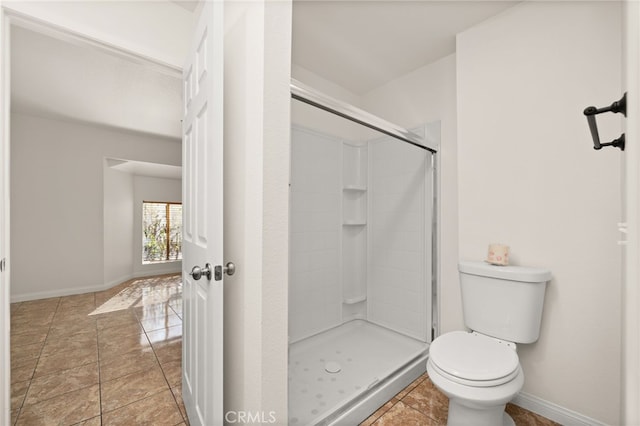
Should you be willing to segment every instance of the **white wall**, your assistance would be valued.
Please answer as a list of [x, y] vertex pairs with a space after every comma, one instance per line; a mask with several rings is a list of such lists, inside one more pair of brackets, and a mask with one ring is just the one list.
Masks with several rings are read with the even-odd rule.
[[288, 206], [290, 117], [291, 1], [261, 2], [230, 2], [225, 4], [225, 77], [224, 134], [225, 224], [224, 247], [226, 260], [235, 262], [238, 269], [234, 276], [225, 279], [225, 329], [224, 378], [225, 411], [238, 410], [268, 413], [272, 410], [279, 425], [287, 422], [287, 378]]
[[[600, 188], [597, 196], [588, 194], [589, 200], [581, 203], [589, 203], [590, 209], [573, 208], [567, 213], [577, 215], [581, 223], [574, 225], [575, 219], [569, 221], [571, 231], [553, 221], [553, 231], [560, 231], [560, 235], [566, 237], [560, 241], [556, 235], [548, 235], [544, 243], [553, 246], [559, 243], [565, 251], [572, 253], [583, 244], [584, 238], [575, 239], [584, 235], [584, 230], [575, 230], [585, 222], [582, 218], [586, 214], [595, 221], [591, 233], [598, 233], [597, 242], [605, 242], [613, 251], [613, 255], [606, 258], [606, 264], [602, 266], [602, 259], [591, 263], [592, 269], [597, 268], [600, 272], [598, 276], [589, 271], [593, 278], [586, 277], [596, 295], [591, 296], [580, 288], [583, 284], [576, 282], [571, 289], [562, 289], [563, 301], [550, 301], [551, 307], [547, 311], [555, 309], [563, 320], [574, 314], [574, 319], [562, 323], [557, 317], [550, 324], [545, 316], [543, 335], [553, 328], [554, 340], [560, 341], [556, 348], [553, 344], [546, 343], [543, 353], [527, 354], [528, 348], [521, 349], [522, 356], [525, 360], [525, 372], [533, 368], [534, 373], [527, 375], [526, 391], [560, 405], [594, 417], [601, 420], [616, 419], [615, 408], [618, 403], [618, 392], [616, 388], [619, 378], [618, 365], [619, 319], [616, 313], [619, 308], [619, 290], [618, 253], [618, 249], [615, 243], [619, 237], [615, 229], [620, 201], [618, 175], [618, 154], [604, 150], [596, 153], [589, 145], [590, 138], [582, 110], [587, 105], [607, 105], [620, 96], [619, 77], [620, 50], [619, 15], [616, 4], [605, 6], [597, 3], [591, 6], [596, 9], [595, 13], [585, 13], [585, 9], [590, 10], [588, 5], [577, 3], [573, 11], [571, 4], [561, 9], [559, 5], [549, 4], [536, 6], [542, 8], [549, 8], [559, 6], [558, 10], [545, 12], [558, 16], [553, 20], [554, 26], [547, 30], [547, 24], [539, 22], [540, 12], [529, 14], [537, 11], [534, 5], [531, 12], [525, 7], [513, 18], [513, 11], [508, 11], [503, 15], [479, 26], [485, 32], [492, 30], [492, 42], [502, 41], [514, 47], [508, 54], [500, 50], [487, 58], [487, 46], [489, 40], [486, 35], [480, 36], [478, 29], [472, 29], [460, 37], [467, 43], [474, 43], [473, 47], [459, 44], [459, 50], [468, 47], [463, 53], [468, 54], [474, 52], [476, 62], [455, 66], [460, 59], [453, 55], [419, 69], [384, 85], [362, 96], [362, 107], [373, 113], [409, 128], [424, 122], [438, 119], [442, 120], [442, 142], [440, 154], [441, 167], [440, 198], [441, 219], [440, 254], [440, 271], [441, 277], [440, 300], [441, 333], [463, 328], [457, 269], [458, 258], [484, 258], [487, 241], [482, 240], [477, 236], [473, 236], [475, 247], [470, 251], [468, 245], [470, 236], [462, 236], [463, 232], [467, 233], [470, 227], [474, 227], [487, 234], [485, 229], [489, 223], [492, 229], [501, 227], [503, 222], [485, 217], [481, 224], [469, 225], [468, 221], [473, 221], [477, 211], [484, 212], [486, 203], [482, 197], [486, 196], [487, 190], [478, 188], [480, 184], [460, 195], [460, 203], [467, 203], [465, 208], [460, 213], [460, 220], [464, 220], [467, 225], [460, 227], [460, 241], [468, 247], [458, 255], [458, 202], [457, 187], [458, 175], [467, 182], [475, 182], [493, 167], [499, 169], [508, 167], [510, 171], [522, 169], [522, 160], [514, 164], [510, 157], [515, 154], [514, 158], [522, 158], [521, 149], [528, 144], [522, 141], [524, 136], [531, 147], [542, 145], [546, 148], [538, 148], [539, 154], [551, 159], [557, 170], [567, 164], [584, 164], [584, 170], [596, 170], [596, 172], [578, 172], [581, 176], [573, 176], [570, 181], [573, 186], [582, 190]], [[468, 97], [458, 97], [456, 103], [456, 69], [469, 78], [475, 77], [478, 89], [490, 82], [480, 104], [465, 104], [462, 108], [484, 125], [485, 133], [490, 131], [489, 126], [496, 130], [490, 136], [485, 135], [483, 139], [493, 141], [498, 133], [504, 135], [500, 147], [504, 152], [495, 153], [496, 149], [486, 152], [487, 144], [478, 142], [480, 138], [464, 125], [459, 131], [467, 131], [467, 146], [476, 148], [473, 152], [468, 154], [458, 162], [457, 153], [457, 104], [469, 101]], [[538, 121], [541, 125], [537, 133], [532, 131], [535, 123], [520, 124], [519, 129], [512, 123], [516, 119], [527, 118], [520, 111], [528, 112], [533, 108], [526, 105], [532, 99], [522, 97], [523, 88], [536, 92], [547, 87], [548, 98], [539, 99], [533, 104], [537, 109], [536, 116], [563, 97], [568, 88], [573, 96], [581, 94], [579, 100], [571, 99], [571, 130], [564, 129], [566, 134], [570, 133], [565, 143], [555, 134], [557, 129], [566, 127], [563, 114], [557, 114], [558, 119], [546, 112]], [[614, 398], [606, 398], [609, 402], [607, 408], [600, 403], [593, 402], [595, 395], [582, 396], [588, 387], [582, 381], [589, 377], [591, 381], [593, 365], [603, 356], [607, 356], [613, 362], [597, 380], [603, 379]], [[619, 135], [618, 120], [601, 120], [601, 132], [613, 139]], [[553, 56], [554, 61], [547, 59], [544, 69], [540, 69], [539, 58], [530, 52], [546, 51]], [[563, 197], [561, 205], [565, 205], [568, 195], [570, 202], [579, 198], [573, 187], [553, 198]], [[574, 346], [572, 333], [574, 329], [578, 330], [582, 340], [580, 347], [569, 351], [564, 346]], [[535, 250], [528, 240], [518, 245], [517, 260], [524, 262], [522, 249]], [[600, 323], [596, 326], [587, 326], [575, 324], [577, 318], [583, 318], [588, 310], [599, 313], [587, 317], [589, 324]], [[559, 374], [560, 361], [553, 360], [555, 352], [568, 354], [562, 357], [564, 364], [572, 366]], [[548, 67], [555, 62], [564, 71], [558, 75], [556, 82], [549, 82], [550, 74], [556, 71], [556, 67]], [[529, 222], [537, 223], [540, 216], [550, 215], [543, 209], [537, 209]], [[485, 122], [495, 116], [490, 112], [502, 103], [501, 114], [490, 122]], [[539, 81], [541, 72], [547, 77], [542, 84], [523, 84], [523, 81]], [[607, 344], [598, 343], [597, 347], [604, 351], [594, 351], [593, 347], [595, 339], [602, 338]], [[592, 69], [593, 63], [597, 63], [597, 77], [583, 71]], [[588, 41], [596, 48], [595, 54], [591, 47], [587, 47], [582, 39], [586, 32]], [[509, 81], [509, 76], [514, 76], [513, 86], [505, 88], [503, 80]], [[537, 373], [553, 366], [553, 374], [546, 375]], [[545, 141], [539, 142], [544, 127], [551, 127], [545, 134]], [[572, 269], [575, 276], [577, 265], [563, 265], [565, 270]], [[574, 399], [566, 403], [565, 398], [559, 398], [558, 395], [572, 395]], [[569, 183], [562, 183], [566, 178], [567, 171], [563, 171], [560, 183], [566, 187]], [[594, 20], [602, 24], [595, 24], [596, 34], [591, 34], [589, 29], [594, 24]], [[526, 259], [532, 262], [536, 261], [532, 253], [526, 253]], [[501, 22], [506, 20], [512, 23], [508, 28], [500, 26]], [[547, 302], [553, 297], [554, 290], [550, 287]], [[554, 267], [543, 260], [539, 263], [551, 268], [555, 272]], [[562, 20], [573, 22], [571, 26], [562, 26]], [[492, 234], [482, 238], [493, 239], [501, 236]], [[602, 324], [601, 312], [609, 312]], [[615, 283], [611, 285], [594, 284], [601, 281]], [[594, 411], [606, 412], [608, 415], [593, 415]], [[566, 382], [571, 390], [564, 389], [560, 382]], [[502, 193], [495, 191], [492, 196], [492, 201]], [[519, 64], [517, 70], [511, 69], [514, 61]], [[526, 231], [527, 227], [518, 226], [518, 232]], [[607, 11], [600, 16], [598, 10], [603, 7]], [[540, 37], [541, 27], [545, 28], [544, 37]], [[509, 69], [508, 74], [496, 71], [502, 69]], [[526, 160], [527, 167], [531, 168], [530, 164], [535, 160]], [[513, 244], [514, 238], [509, 234], [509, 243]], [[578, 296], [579, 301], [565, 300]], [[531, 175], [527, 183], [535, 184]], [[522, 99], [521, 103], [514, 104], [513, 100]], [[542, 197], [546, 205], [550, 204], [546, 197]], [[576, 150], [580, 156], [580, 160], [576, 160]], [[529, 62], [520, 62], [529, 56]], [[514, 34], [519, 34], [515, 41], [512, 38]], [[585, 306], [579, 305], [586, 301], [590, 303]], [[543, 169], [549, 169], [546, 161]], [[601, 303], [596, 302], [598, 298], [603, 298]], [[478, 70], [484, 70], [483, 74], [478, 74]], [[495, 63], [500, 57], [503, 62]], [[567, 361], [572, 355], [575, 360]], [[564, 254], [556, 259], [566, 258]], [[557, 377], [567, 377], [561, 381]], [[574, 84], [566, 85], [567, 80]], [[544, 46], [536, 46], [536, 39], [539, 44]], [[509, 130], [503, 130], [507, 124]], [[540, 194], [536, 193], [537, 202]], [[570, 385], [575, 380], [578, 384]], [[582, 152], [577, 148], [585, 148]], [[515, 205], [523, 203], [519, 200]], [[540, 240], [538, 248], [543, 244]], [[548, 192], [550, 187], [543, 190]], [[576, 76], [580, 77], [576, 82]]]
[[[363, 127], [343, 118], [334, 115], [318, 108], [297, 100], [291, 100], [291, 122], [297, 125], [330, 133], [335, 136], [340, 137], [353, 142], [366, 140], [368, 134], [371, 138], [378, 135], [370, 136], [374, 131], [365, 131]], [[332, 82], [323, 78], [312, 72], [300, 66], [292, 64], [292, 78], [326, 95], [347, 103], [354, 106], [360, 106], [360, 97]]]
[[176, 202], [181, 202], [181, 180], [155, 177], [134, 175], [129, 172], [122, 172], [111, 168], [105, 165], [104, 180], [104, 287], [110, 287], [132, 278], [137, 277], [181, 272], [181, 261], [176, 261], [146, 264], [142, 264], [142, 205], [143, 201]]
[[134, 232], [134, 207], [133, 176], [129, 173], [118, 171], [107, 166], [105, 160], [104, 171], [104, 190], [103, 203], [104, 215], [103, 219], [104, 227], [104, 286], [110, 286], [118, 284], [132, 277], [134, 261], [132, 243]]
[[143, 176], [133, 176], [133, 195], [132, 210], [131, 214], [134, 220], [133, 225], [132, 241], [130, 240], [132, 248], [132, 254], [133, 276], [136, 277], [180, 272], [182, 268], [182, 260], [177, 261], [148, 264], [142, 264], [142, 205], [144, 201], [171, 202], [182, 202], [182, 181], [179, 179], [172, 179]]
[[441, 142], [439, 155], [440, 177], [440, 191], [438, 200], [440, 213], [439, 221], [440, 227], [439, 255], [440, 263], [436, 267], [440, 276], [439, 296], [440, 300], [440, 325], [436, 324], [442, 333], [463, 328], [460, 293], [457, 266], [458, 258], [458, 206], [457, 183], [458, 178], [457, 147], [456, 90], [456, 55], [450, 55], [434, 63], [418, 69], [369, 92], [362, 96], [362, 108], [381, 117], [410, 129], [435, 121], [441, 121]]
[[[175, 165], [181, 165], [180, 144], [173, 140], [125, 133], [97, 127], [12, 113], [11, 144], [11, 250], [12, 263], [11, 284], [12, 300], [23, 300], [93, 291], [104, 287], [104, 197], [103, 164], [104, 158], [123, 158]], [[46, 277], [33, 273], [34, 267], [46, 273]]]
[[[9, 13], [32, 18], [36, 21], [42, 21], [64, 30], [77, 33], [92, 40], [96, 40], [103, 46], [135, 52], [159, 63], [167, 64], [177, 70], [182, 66], [186, 53], [186, 48], [190, 39], [193, 23], [193, 13], [169, 1], [81, 2], [70, 2], [50, 1], [44, 2], [2, 1], [1, 7]], [[51, 293], [47, 289], [44, 294], [39, 287], [35, 286], [36, 293], [23, 294], [28, 290], [17, 285], [15, 280], [12, 284], [13, 298], [19, 293], [24, 297], [43, 297]], [[61, 291], [77, 292], [81, 288], [94, 288], [97, 278], [101, 282], [104, 278], [100, 275], [86, 281], [84, 286], [73, 285]], [[173, 72], [163, 68], [157, 68], [163, 72]], [[12, 253], [12, 262], [16, 261], [15, 253]], [[127, 268], [121, 264], [122, 271]], [[105, 277], [110, 280], [116, 276]], [[93, 193], [91, 198], [98, 198]]]
[[[459, 211], [460, 258], [483, 259], [489, 242], [510, 244], [513, 264], [547, 267], [554, 277], [548, 286], [539, 341], [517, 349], [526, 376], [524, 392], [608, 424], [620, 424], [620, 364], [621, 254], [616, 242], [620, 237], [616, 224], [621, 218], [620, 150], [610, 148], [594, 152], [583, 109], [590, 105], [604, 106], [621, 97], [621, 7], [619, 2], [526, 2], [459, 35], [457, 41]], [[604, 116], [598, 121], [603, 140], [619, 137], [621, 118]]]
[[[312, 71], [294, 63], [291, 66], [292, 79], [293, 78], [329, 96], [357, 107], [361, 107], [361, 97], [345, 88], [335, 83], [320, 76]], [[306, 124], [297, 120], [293, 120], [298, 124]], [[336, 125], [335, 120], [333, 120], [333, 125]], [[317, 122], [311, 124], [317, 124]]]

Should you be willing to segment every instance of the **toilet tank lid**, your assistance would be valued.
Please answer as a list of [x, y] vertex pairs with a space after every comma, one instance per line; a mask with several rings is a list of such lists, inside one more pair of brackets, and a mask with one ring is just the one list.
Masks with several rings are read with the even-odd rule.
[[549, 281], [551, 278], [551, 271], [542, 268], [538, 268], [518, 266], [503, 266], [493, 265], [486, 262], [468, 261], [459, 261], [459, 271], [468, 274], [522, 282], [536, 282], [540, 283]]

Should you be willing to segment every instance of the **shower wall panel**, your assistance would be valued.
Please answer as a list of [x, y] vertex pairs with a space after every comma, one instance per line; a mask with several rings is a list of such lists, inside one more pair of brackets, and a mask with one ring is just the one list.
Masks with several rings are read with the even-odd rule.
[[431, 275], [431, 181], [426, 172], [431, 165], [431, 153], [386, 137], [370, 143], [370, 178], [369, 193], [371, 198], [369, 219], [370, 237], [370, 250], [368, 300], [368, 320], [423, 341], [427, 340], [428, 289]]
[[309, 129], [293, 126], [292, 131], [291, 192], [290, 218], [291, 222], [290, 254], [289, 317], [289, 337], [292, 342], [341, 324], [341, 315], [342, 293], [340, 279], [340, 257], [341, 247], [340, 232], [342, 223], [341, 140]]

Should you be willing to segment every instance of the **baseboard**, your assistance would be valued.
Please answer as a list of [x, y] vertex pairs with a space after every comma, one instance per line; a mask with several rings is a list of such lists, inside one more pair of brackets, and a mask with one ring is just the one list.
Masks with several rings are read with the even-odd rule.
[[115, 286], [130, 280], [134, 278], [134, 274], [127, 274], [105, 283], [104, 285], [97, 287], [101, 287], [99, 289], [94, 291], [102, 291], [107, 290]]
[[57, 297], [61, 297], [98, 291], [102, 291], [109, 287], [102, 285], [94, 285], [96, 286], [77, 287], [51, 290], [31, 293], [19, 294], [11, 297], [11, 303], [22, 302]]
[[177, 267], [160, 269], [155, 269], [147, 271], [137, 271], [132, 274], [132, 278], [139, 278], [143, 277], [156, 276], [173, 274], [182, 273], [181, 264]]
[[57, 289], [45, 291], [21, 294], [11, 296], [11, 303], [23, 302], [27, 301], [51, 298], [56, 297], [61, 297], [107, 290], [126, 281], [136, 278], [150, 277], [157, 276], [180, 273], [181, 271], [172, 270], [147, 272], [140, 272], [132, 274], [129, 274], [103, 284], [99, 284], [92, 286]]
[[564, 425], [573, 425], [604, 426], [606, 424], [599, 421], [545, 400], [530, 394], [520, 392], [511, 402], [511, 403]]

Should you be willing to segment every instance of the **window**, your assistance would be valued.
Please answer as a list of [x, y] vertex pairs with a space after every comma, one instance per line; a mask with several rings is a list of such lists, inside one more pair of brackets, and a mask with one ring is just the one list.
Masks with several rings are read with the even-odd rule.
[[145, 202], [143, 204], [142, 222], [143, 226], [143, 246], [142, 259], [144, 264], [172, 261], [182, 259], [182, 207], [181, 203], [166, 202]]

